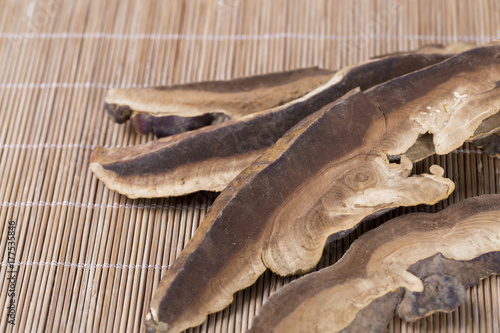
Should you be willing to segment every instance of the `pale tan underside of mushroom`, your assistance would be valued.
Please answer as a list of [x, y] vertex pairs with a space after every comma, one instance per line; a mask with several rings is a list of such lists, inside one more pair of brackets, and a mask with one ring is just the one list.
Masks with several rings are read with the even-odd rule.
[[[426, 133], [426, 134], [420, 136], [416, 142], [406, 153], [407, 157], [413, 162], [417, 162], [435, 153], [435, 147], [434, 149], [433, 139], [431, 134]], [[500, 131], [500, 112], [497, 113], [484, 120], [476, 130], [473, 135], [466, 141], [475, 143], [476, 146], [480, 146], [479, 142], [475, 140], [486, 139], [487, 141], [489, 137]], [[485, 151], [490, 155], [496, 157], [495, 153], [489, 151]], [[490, 139], [494, 139], [493, 137]]]
[[[185, 85], [180, 85], [173, 87], [160, 88], [156, 87], [146, 88], [134, 88], [112, 89], [107, 92], [105, 103], [128, 106], [133, 112], [146, 113], [159, 117], [173, 115], [178, 115], [184, 117], [193, 117], [211, 113], [218, 113], [225, 114], [232, 119], [256, 112], [273, 108], [300, 97], [327, 82], [334, 73], [330, 71], [311, 68], [296, 71], [297, 75], [292, 75], [293, 81], [289, 82], [282, 80], [276, 85], [265, 86], [264, 84], [258, 85], [256, 89], [247, 89], [243, 85], [240, 91], [206, 90], [200, 82], [201, 89], [191, 89]], [[280, 75], [275, 72], [275, 76]]]
[[274, 272], [282, 276], [298, 274], [310, 271], [320, 259], [329, 235], [352, 229], [356, 223], [376, 212], [400, 206], [413, 206], [421, 203], [434, 204], [451, 194], [455, 186], [451, 180], [442, 177], [444, 169], [434, 164], [430, 169], [431, 174], [408, 177], [413, 167], [410, 160], [403, 155], [401, 164], [391, 163], [382, 155], [361, 155], [324, 171], [292, 196], [277, 212], [273, 218], [274, 229], [262, 256], [265, 265]]
[[152, 198], [170, 196], [180, 196], [199, 191], [203, 189], [220, 192], [244, 169], [258, 158], [262, 154], [264, 150], [259, 150], [246, 154], [241, 154], [236, 158], [214, 158], [210, 160], [206, 160], [182, 166], [171, 172], [160, 175], [162, 176], [148, 174], [133, 176], [128, 176], [126, 183], [122, 182], [119, 176], [114, 173], [104, 169], [100, 163], [91, 163], [90, 167], [92, 171], [100, 180], [104, 182], [109, 189], [126, 195], [130, 198]]
[[359, 312], [374, 300], [404, 287], [411, 292], [423, 292], [422, 280], [406, 270], [418, 261], [440, 253], [446, 258], [458, 261], [470, 261], [483, 254], [500, 250], [500, 216], [497, 211], [476, 214], [467, 218], [452, 228], [443, 228], [425, 232], [412, 232], [383, 245], [371, 254], [365, 277], [358, 277], [340, 285], [325, 290], [304, 302], [291, 313], [275, 328], [273, 332], [337, 332], [349, 326]]

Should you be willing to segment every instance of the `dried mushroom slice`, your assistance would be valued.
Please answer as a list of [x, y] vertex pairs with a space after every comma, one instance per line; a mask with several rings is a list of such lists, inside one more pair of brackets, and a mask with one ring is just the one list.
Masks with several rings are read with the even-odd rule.
[[387, 57], [400, 55], [415, 54], [441, 54], [445, 55], [456, 54], [464, 52], [477, 47], [477, 45], [469, 43], [457, 42], [456, 43], [438, 44], [425, 44], [409, 52], [407, 51], [388, 53], [381, 55], [377, 55], [371, 59], [375, 59]]
[[[497, 143], [498, 139], [497, 132], [500, 132], [500, 112], [498, 112], [493, 115], [483, 120], [472, 136], [467, 140], [472, 142], [479, 147], [485, 147], [485, 152], [491, 156], [498, 157], [500, 143]], [[412, 162], [417, 162], [435, 153], [435, 149], [433, 141], [433, 136], [428, 133], [419, 136], [419, 137], [413, 146], [405, 153]], [[495, 147], [499, 145], [499, 149]]]
[[[329, 81], [334, 72], [328, 70], [316, 68], [307, 68], [297, 70], [246, 77], [225, 81], [208, 81], [169, 86], [142, 88], [126, 88], [109, 90], [106, 97], [105, 107], [116, 122], [122, 123], [130, 118], [136, 130], [143, 135], [152, 132], [159, 138], [197, 129], [205, 126], [217, 124], [230, 119], [235, 119], [252, 113], [277, 107], [300, 97]], [[466, 51], [474, 46], [470, 44], [456, 43], [444, 45], [425, 45], [413, 52], [406, 52], [396, 53], [391, 55], [406, 55], [411, 53], [448, 55]], [[377, 58], [387, 58], [385, 55]]]
[[427, 44], [420, 47], [415, 51], [416, 53], [433, 54], [439, 54], [437, 53], [446, 54], [461, 53], [477, 47], [477, 45], [469, 43], [457, 42], [456, 43], [440, 44]]
[[[497, 112], [497, 113], [491, 116], [484, 120], [476, 130], [471, 140], [475, 140], [484, 138], [499, 131], [500, 131], [500, 112]], [[498, 84], [500, 85], [500, 81]]]
[[143, 134], [147, 134], [152, 131], [158, 137], [168, 136], [223, 122], [229, 119], [238, 119], [246, 115], [276, 107], [296, 99], [319, 87], [329, 81], [335, 72], [317, 68], [308, 68], [283, 72], [246, 77], [225, 81], [209, 81], [161, 87], [113, 89], [108, 91], [105, 101], [105, 106], [109, 114], [120, 124], [130, 118], [137, 131]]
[[500, 274], [500, 195], [487, 195], [460, 202], [436, 214], [424, 213], [409, 214], [394, 219], [375, 229], [368, 232], [355, 241], [343, 257], [334, 265], [293, 281], [269, 298], [254, 321], [251, 332], [384, 332], [395, 313], [409, 322], [439, 311], [451, 311], [465, 301], [465, 288], [477, 284], [479, 280], [492, 274]]
[[292, 127], [304, 118], [358, 86], [363, 90], [397, 77], [445, 60], [448, 55], [435, 55], [409, 54], [374, 60], [337, 72], [329, 82], [306, 95], [282, 106], [190, 132], [164, 138], [146, 144], [131, 147], [110, 149], [97, 147], [93, 152], [90, 166], [95, 175], [111, 189], [132, 198], [178, 196], [202, 190], [222, 191], [232, 179], [259, 157], [263, 151], [271, 146]]
[[[411, 163], [403, 156], [400, 164], [388, 162], [387, 155], [402, 155], [414, 144], [420, 134], [432, 132], [437, 154], [445, 154], [455, 149], [471, 136], [482, 121], [500, 109], [500, 98], [496, 84], [500, 77], [500, 46], [494, 45], [465, 52], [438, 64], [393, 80], [362, 93], [358, 89], [303, 120], [232, 181], [216, 200], [194, 236], [163, 278], [152, 300], [147, 320], [147, 325], [160, 331], [177, 332], [202, 323], [207, 314], [221, 310], [231, 302], [233, 293], [250, 285], [264, 272], [266, 265], [276, 273], [284, 275], [307, 271], [317, 263], [326, 240], [341, 237], [350, 231], [366, 216], [389, 207], [433, 203], [448, 196], [453, 188], [453, 182], [442, 177], [443, 169], [437, 166], [430, 167], [431, 174], [409, 177]], [[456, 93], [461, 94], [454, 106], [441, 113], [426, 107], [456, 98]]]

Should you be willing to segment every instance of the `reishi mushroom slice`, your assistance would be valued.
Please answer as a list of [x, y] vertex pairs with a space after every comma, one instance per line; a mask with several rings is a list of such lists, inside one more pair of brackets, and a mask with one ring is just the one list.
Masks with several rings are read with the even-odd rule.
[[[500, 152], [500, 143], [498, 139], [498, 133], [500, 130], [500, 112], [498, 112], [493, 115], [483, 120], [479, 126], [475, 131], [473, 136], [472, 136], [466, 141], [474, 143], [477, 147], [481, 147], [488, 154], [494, 157], [498, 157]], [[435, 153], [432, 134], [425, 133], [427, 134], [420, 135], [415, 144], [405, 153], [412, 162], [417, 162]]]
[[158, 197], [179, 196], [203, 190], [214, 191], [222, 191], [232, 179], [259, 157], [265, 150], [271, 146], [292, 127], [307, 116], [359, 86], [363, 90], [397, 77], [448, 59], [449, 55], [435, 54], [406, 54], [373, 60], [362, 64], [344, 69], [336, 73], [329, 82], [300, 98], [281, 106], [189, 132], [159, 139], [149, 143], [130, 147], [112, 148], [96, 147], [92, 153], [90, 166], [95, 175], [111, 189], [132, 198], [143, 197], [147, 198]]
[[299, 98], [329, 81], [335, 72], [315, 67], [240, 78], [224, 81], [208, 81], [160, 87], [111, 89], [107, 93], [105, 100], [105, 108], [117, 123], [122, 123], [130, 118], [136, 130], [142, 134], [147, 134], [152, 131], [159, 137], [168, 136], [223, 122], [229, 119], [238, 119], [246, 115], [273, 108]]
[[[357, 89], [300, 122], [231, 182], [216, 200], [192, 239], [162, 279], [152, 299], [146, 323], [150, 327], [160, 331], [177, 332], [202, 323], [208, 314], [218, 311], [230, 304], [234, 293], [254, 283], [267, 267], [279, 275], [287, 275], [305, 272], [313, 268], [319, 260], [326, 241], [340, 238], [352, 230], [365, 217], [390, 207], [409, 206], [424, 203], [432, 204], [448, 196], [454, 188], [453, 182], [443, 177], [443, 168], [433, 165], [429, 174], [408, 177], [413, 165], [404, 154], [424, 132], [433, 134], [436, 154], [445, 154], [455, 149], [471, 136], [482, 121], [500, 109], [500, 88], [496, 84], [500, 79], [500, 46], [496, 44], [462, 53], [438, 64], [393, 80], [363, 92]], [[428, 106], [453, 101], [457, 92], [463, 97], [444, 112], [437, 112], [436, 108], [429, 110]], [[387, 155], [401, 156], [401, 163], [389, 163]]]
[[437, 213], [413, 213], [390, 220], [381, 226], [368, 232], [355, 241], [341, 259], [333, 265], [295, 280], [270, 297], [254, 319], [250, 332], [260, 333], [297, 332], [384, 332], [395, 313], [410, 322], [438, 311], [449, 312], [465, 301], [465, 288], [476, 285], [481, 279], [493, 274], [500, 274], [500, 195], [485, 195], [459, 202]]
[[[178, 85], [137, 88], [120, 88], [108, 90], [104, 107], [116, 122], [122, 123], [130, 118], [133, 125], [138, 132], [142, 134], [154, 133], [158, 137], [168, 136], [223, 122], [229, 119], [235, 119], [245, 115], [273, 108], [298, 98], [326, 83], [335, 72], [314, 67], [281, 72], [252, 76], [223, 81], [204, 81]], [[473, 48], [473, 44], [457, 43], [443, 45], [439, 44], [424, 45], [414, 51], [394, 53], [390, 56], [405, 55], [411, 53], [451, 55]], [[384, 58], [390, 55], [383, 55], [376, 58]]]
[[[408, 177], [413, 164], [403, 156], [400, 163], [389, 163], [385, 155], [372, 152], [386, 132], [384, 118], [366, 98], [358, 89], [346, 98], [323, 108], [319, 117], [310, 116], [298, 125], [238, 176], [218, 197], [193, 237], [161, 281], [154, 295], [147, 321], [149, 326], [159, 331], [177, 332], [202, 323], [207, 314], [224, 309], [232, 300], [233, 293], [254, 283], [267, 267], [284, 276], [310, 270], [319, 259], [328, 234], [335, 233], [332, 239], [343, 236], [355, 227], [363, 218], [386, 208], [424, 203], [432, 204], [448, 196], [454, 188], [453, 182], [442, 177], [443, 169], [434, 165], [430, 174]], [[345, 145], [330, 145], [330, 139], [345, 139]], [[327, 141], [317, 140], [326, 134]], [[347, 116], [342, 121], [338, 121], [341, 115]], [[302, 152], [305, 146], [311, 153]], [[313, 139], [319, 141], [311, 146]], [[373, 116], [363, 118], [367, 113]]]

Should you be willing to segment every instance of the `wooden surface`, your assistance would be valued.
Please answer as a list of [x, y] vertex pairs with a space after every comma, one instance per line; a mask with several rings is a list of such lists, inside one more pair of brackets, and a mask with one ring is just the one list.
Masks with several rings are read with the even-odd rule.
[[[91, 148], [98, 144], [110, 147], [133, 145], [153, 140], [153, 136], [142, 136], [135, 133], [130, 125], [118, 125], [109, 120], [103, 109], [104, 92], [111, 87], [137, 87], [229, 78], [311, 66], [336, 69], [385, 53], [409, 50], [428, 43], [468, 42], [482, 44], [500, 37], [500, 2], [496, 0], [417, 1], [387, 0], [330, 1], [324, 0], [242, 0], [138, 1], [0, 0], [0, 250], [1, 256], [0, 331], [125, 331], [144, 331], [143, 319], [151, 296], [162, 275], [188, 241], [217, 194], [197, 193], [189, 196], [151, 200], [132, 200], [108, 190], [93, 176], [88, 167]], [[447, 176], [456, 182], [456, 189], [449, 199], [435, 206], [399, 209], [376, 220], [367, 222], [354, 234], [327, 247], [319, 267], [330, 265], [342, 255], [356, 236], [394, 216], [412, 211], [435, 211], [465, 198], [487, 193], [500, 193], [500, 163], [471, 145], [467, 145], [446, 156], [430, 158], [416, 165], [415, 172], [425, 172], [433, 162], [443, 166]], [[498, 332], [500, 325], [500, 278], [492, 276], [469, 290], [466, 304], [451, 314], [439, 314], [409, 325], [396, 317], [390, 325], [390, 332]], [[236, 294], [234, 303], [227, 309], [210, 317], [196, 332], [240, 332], [246, 330], [266, 298], [290, 280], [266, 272], [255, 285]], [[15, 260], [10, 268], [8, 247], [9, 220], [15, 223]], [[15, 325], [8, 324], [8, 307], [12, 299], [16, 303]], [[16, 275], [13, 298], [9, 296], [9, 276]]]

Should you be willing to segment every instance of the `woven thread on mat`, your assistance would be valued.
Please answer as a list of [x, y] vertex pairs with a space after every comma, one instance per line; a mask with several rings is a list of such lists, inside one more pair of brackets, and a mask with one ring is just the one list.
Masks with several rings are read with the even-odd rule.
[[[37, 144], [22, 144], [19, 143], [15, 144], [6, 144], [0, 145], [0, 149], [29, 149], [52, 148], [56, 148], [60, 149], [71, 148], [80, 148], [85, 149], [92, 148], [92, 149], [96, 147], [96, 145], [78, 144], [53, 144], [49, 143]], [[456, 149], [450, 153], [464, 153], [468, 154], [472, 153], [479, 154], [483, 154], [484, 152], [483, 150], [479, 149], [472, 150], [468, 149]], [[119, 145], [111, 146], [103, 145], [102, 147], [111, 149], [114, 148], [119, 148], [124, 147]]]
[[[41, 266], [62, 266], [66, 267], [89, 268], [109, 268], [122, 269], [126, 268], [133, 269], [147, 269], [151, 268], [158, 269], [170, 268], [170, 265], [163, 265], [141, 264], [111, 264], [107, 263], [99, 264], [94, 263], [90, 264], [82, 263], [60, 262], [55, 261], [45, 262], [34, 262], [28, 261], [24, 262], [16, 261], [14, 263], [15, 266], [34, 266], [32, 265]], [[0, 264], [5, 267], [12, 264], [5, 261]]]
[[131, 84], [123, 85], [99, 83], [85, 82], [80, 83], [58, 82], [51, 82], [47, 83], [0, 83], [0, 89], [44, 89], [63, 88], [67, 88], [71, 89], [76, 88], [108, 89], [119, 88], [145, 88], [150, 87], [150, 85], [144, 84]]
[[1, 205], [5, 207], [30, 207], [37, 206], [44, 207], [67, 206], [74, 206], [79, 208], [83, 207], [84, 208], [92, 209], [97, 208], [121, 208], [130, 209], [134, 208], [139, 209], [168, 209], [172, 208], [177, 209], [186, 209], [190, 208], [199, 209], [203, 209], [207, 208], [207, 205], [191, 206], [174, 205], [144, 204], [118, 204], [120, 203], [106, 204], [82, 203], [76, 202], [74, 203], [66, 201], [60, 202], [53, 201], [49, 202], [42, 201], [36, 202], [27, 201], [26, 203], [20, 202], [8, 202], [4, 201]]
[[354, 35], [350, 36], [344, 35], [326, 35], [304, 34], [288, 32], [265, 34], [248, 34], [226, 35], [171, 34], [120, 34], [99, 32], [93, 33], [80, 33], [62, 32], [60, 33], [0, 33], [0, 38], [21, 39], [99, 39], [126, 39], [133, 40], [146, 39], [169, 40], [204, 40], [227, 41], [263, 40], [289, 38], [311, 40], [335, 40], [339, 41], [348, 40], [374, 40], [387, 39], [427, 41], [431, 41], [435, 42], [449, 39], [470, 42], [481, 42], [487, 39], [495, 39], [499, 37], [485, 36], [480, 38], [476, 36], [469, 36], [455, 35], [445, 36], [423, 35], [408, 35], [404, 36], [398, 35]]

